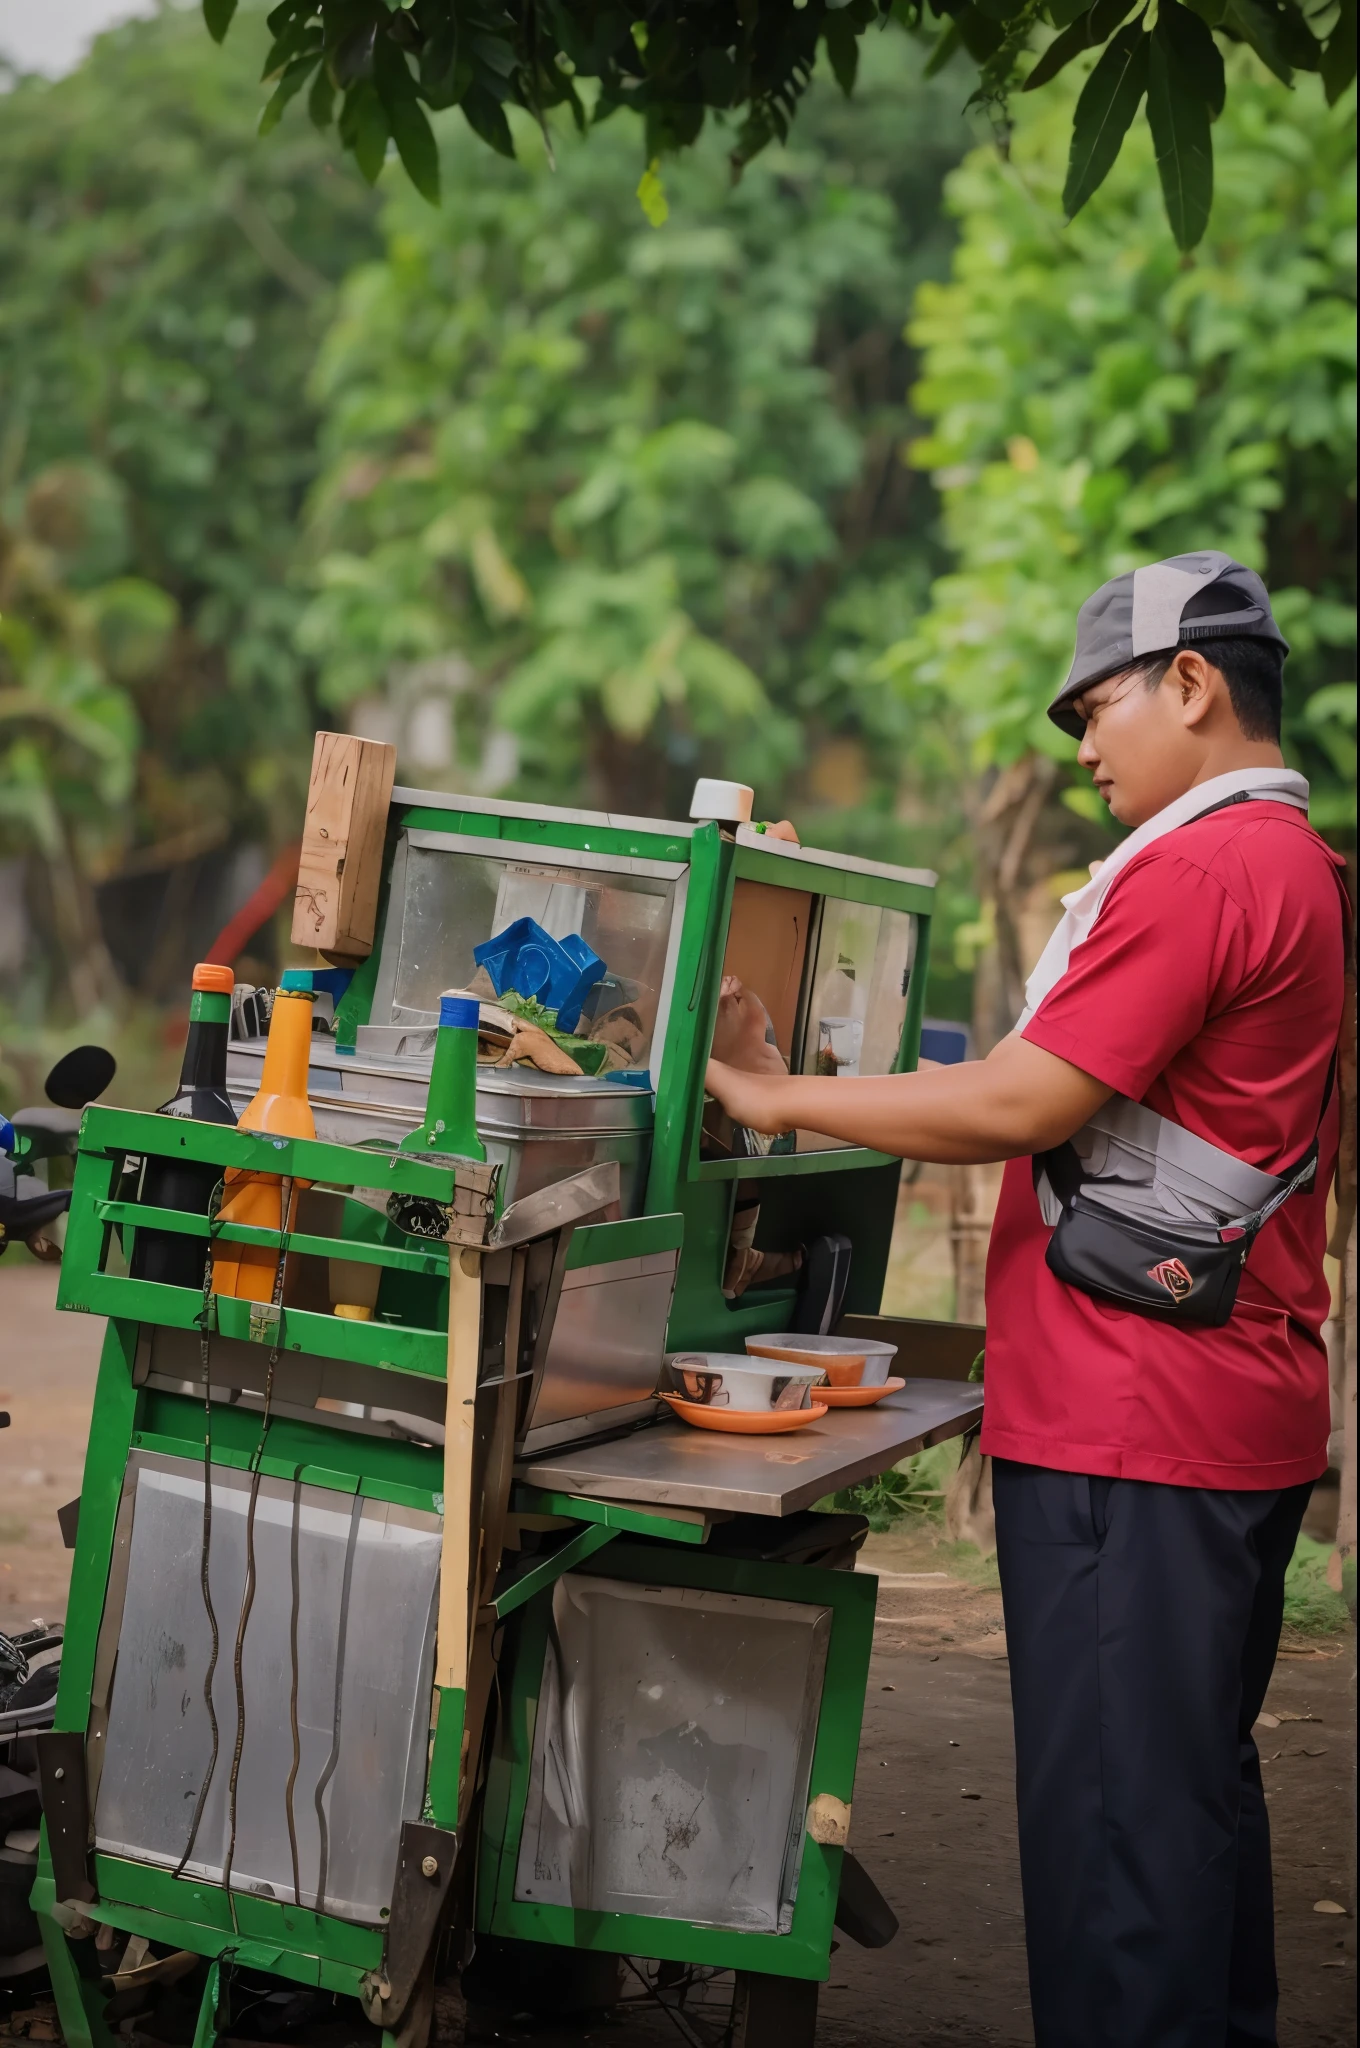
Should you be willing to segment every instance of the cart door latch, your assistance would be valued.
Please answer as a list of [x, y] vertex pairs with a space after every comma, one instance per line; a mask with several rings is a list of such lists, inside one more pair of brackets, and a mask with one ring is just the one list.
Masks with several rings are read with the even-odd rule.
[[852, 1810], [850, 1804], [828, 1793], [820, 1793], [812, 1799], [807, 1810], [806, 1831], [812, 1840], [823, 1846], [844, 1848], [848, 1844]]
[[81, 1732], [46, 1731], [35, 1738], [40, 1793], [47, 1829], [57, 1903], [73, 1902], [81, 1905], [96, 1902], [97, 1894], [89, 1873], [90, 1828], [84, 1736]]
[[442, 1926], [454, 1870], [457, 1837], [452, 1831], [417, 1822], [406, 1822], [401, 1831], [398, 1861], [380, 1971], [365, 1973], [361, 1988], [361, 2003], [370, 2022], [391, 2033], [398, 2033], [421, 1980]]

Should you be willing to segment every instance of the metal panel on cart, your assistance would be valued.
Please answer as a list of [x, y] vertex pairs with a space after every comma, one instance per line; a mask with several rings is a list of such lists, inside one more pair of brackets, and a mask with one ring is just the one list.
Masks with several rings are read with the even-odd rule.
[[834, 1411], [791, 1435], [730, 1436], [693, 1428], [674, 1420], [623, 1436], [551, 1450], [516, 1467], [519, 1479], [548, 1491], [650, 1505], [662, 1512], [675, 1507], [784, 1517], [888, 1468], [913, 1452], [964, 1433], [981, 1418], [982, 1389], [965, 1382], [913, 1379], [871, 1407]]
[[[204, 1537], [202, 1465], [191, 1460], [133, 1453], [121, 1511], [130, 1523], [125, 1576], [105, 1610], [99, 1663], [112, 1677], [109, 1698], [92, 1700], [92, 1728], [103, 1725], [95, 1808], [96, 1848], [103, 1853], [223, 1883], [230, 1856], [232, 1883], [242, 1889], [377, 1926], [390, 1899], [401, 1822], [419, 1817], [424, 1791], [435, 1599], [442, 1525], [438, 1515], [312, 1484], [261, 1476], [253, 1511], [254, 1578], [237, 1695], [233, 1653], [246, 1584], [246, 1531], [252, 1488], [249, 1473], [214, 1467], [208, 1582], [218, 1629], [216, 1651], [200, 1579]], [[210, 1660], [214, 1662], [211, 1718], [204, 1689]]]
[[868, 1575], [765, 1563], [669, 1547], [648, 1549], [617, 1543], [584, 1574], [567, 1574], [515, 1616], [502, 1668], [510, 1667], [509, 1700], [488, 1775], [477, 1922], [483, 1930], [514, 1938], [812, 1978], [826, 1975], [842, 1851], [807, 1832], [808, 1809], [822, 1795], [850, 1806], [871, 1639], [876, 1582]]
[[596, 1434], [602, 1429], [653, 1415], [683, 1234], [683, 1218], [679, 1214], [586, 1225], [577, 1230], [570, 1246], [543, 1371], [528, 1410], [525, 1444], [533, 1450]]
[[557, 1583], [543, 1665], [528, 1796], [515, 1879], [515, 1900], [696, 1921], [733, 1930], [787, 1933], [791, 1926], [801, 1864], [809, 1774], [832, 1618], [828, 1607], [682, 1587], [639, 1585], [572, 1572]]

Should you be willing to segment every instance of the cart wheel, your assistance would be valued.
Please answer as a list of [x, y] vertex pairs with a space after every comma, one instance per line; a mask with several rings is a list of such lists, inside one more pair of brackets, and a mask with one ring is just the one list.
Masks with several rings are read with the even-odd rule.
[[454, 1981], [436, 1984], [428, 2048], [465, 2048], [467, 2029], [467, 2008], [461, 1989]]
[[732, 2048], [815, 2048], [818, 1990], [817, 1981], [753, 1973], [737, 1972], [733, 2008]]

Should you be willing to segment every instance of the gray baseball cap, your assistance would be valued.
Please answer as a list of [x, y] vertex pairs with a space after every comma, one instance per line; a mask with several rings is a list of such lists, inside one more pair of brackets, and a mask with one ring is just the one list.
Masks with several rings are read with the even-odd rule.
[[1218, 550], [1182, 554], [1110, 579], [1086, 600], [1079, 611], [1075, 652], [1067, 679], [1048, 708], [1048, 717], [1064, 731], [1080, 739], [1085, 729], [1071, 702], [1085, 689], [1150, 655], [1171, 652], [1198, 639], [1221, 637], [1257, 637], [1271, 641], [1288, 654], [1288, 644], [1275, 621], [1265, 585], [1253, 571]]

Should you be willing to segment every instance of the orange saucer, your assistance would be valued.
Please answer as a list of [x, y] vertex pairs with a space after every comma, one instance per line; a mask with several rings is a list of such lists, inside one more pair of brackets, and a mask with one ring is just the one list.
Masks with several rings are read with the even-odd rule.
[[873, 1405], [887, 1394], [901, 1390], [906, 1384], [905, 1378], [890, 1378], [881, 1384], [864, 1386], [860, 1385], [839, 1388], [821, 1385], [816, 1389], [817, 1399], [831, 1407], [867, 1407]]
[[[672, 1394], [664, 1392], [661, 1396], [681, 1420], [699, 1428], [728, 1433], [753, 1435], [783, 1433], [798, 1429], [818, 1420], [827, 1413], [826, 1406], [818, 1404], [803, 1409], [758, 1411], [725, 1409], [687, 1401]], [[823, 1395], [827, 1391], [819, 1387], [818, 1393]]]

